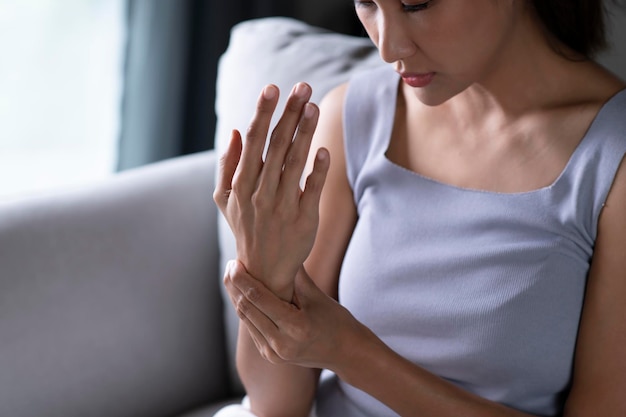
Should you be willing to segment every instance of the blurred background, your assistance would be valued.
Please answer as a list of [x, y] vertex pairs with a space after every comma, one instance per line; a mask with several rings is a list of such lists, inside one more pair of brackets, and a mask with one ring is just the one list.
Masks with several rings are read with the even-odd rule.
[[[212, 149], [215, 124], [214, 102], [217, 62], [227, 46], [230, 28], [239, 21], [268, 16], [288, 16], [342, 33], [363, 35], [349, 0], [0, 0], [0, 200], [99, 181], [116, 172], [175, 156]], [[601, 62], [626, 79], [626, 12], [611, 5], [611, 48], [599, 58]], [[336, 9], [336, 13], [328, 13], [329, 7]]]

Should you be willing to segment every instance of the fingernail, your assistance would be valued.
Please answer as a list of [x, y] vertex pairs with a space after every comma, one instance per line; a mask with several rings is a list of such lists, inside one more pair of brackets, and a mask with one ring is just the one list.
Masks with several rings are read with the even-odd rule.
[[272, 86], [269, 85], [265, 87], [263, 91], [263, 96], [264, 98], [269, 100], [273, 99], [276, 95], [276, 89]]
[[306, 118], [312, 118], [314, 114], [314, 106], [310, 103], [306, 103], [304, 109], [304, 111], [303, 116]]
[[298, 83], [295, 87], [294, 91], [294, 95], [298, 97], [305, 97], [307, 93], [307, 86], [303, 83]]

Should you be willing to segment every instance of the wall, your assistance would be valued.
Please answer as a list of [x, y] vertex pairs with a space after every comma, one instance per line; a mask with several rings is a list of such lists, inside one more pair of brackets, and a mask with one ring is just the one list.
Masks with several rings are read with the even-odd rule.
[[364, 34], [361, 25], [356, 16], [353, 2], [349, 0], [296, 0], [296, 8], [294, 17], [314, 25], [331, 29], [338, 32], [360, 35]]

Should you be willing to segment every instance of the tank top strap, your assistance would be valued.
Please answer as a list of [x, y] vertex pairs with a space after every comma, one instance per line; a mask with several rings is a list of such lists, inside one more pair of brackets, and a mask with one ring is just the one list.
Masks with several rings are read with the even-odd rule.
[[344, 141], [348, 180], [353, 189], [363, 166], [370, 159], [385, 153], [389, 143], [389, 139], [393, 126], [399, 77], [390, 66], [386, 65], [357, 73], [350, 79], [344, 104]]
[[[597, 226], [600, 214], [612, 187], [617, 172], [626, 154], [626, 89], [616, 94], [602, 106], [586, 133], [571, 157], [566, 167], [553, 186], [553, 192], [558, 194], [573, 193], [577, 202], [577, 207], [580, 212], [578, 216], [589, 232], [591, 238], [595, 240], [597, 233]], [[585, 201], [593, 204], [580, 204]]]

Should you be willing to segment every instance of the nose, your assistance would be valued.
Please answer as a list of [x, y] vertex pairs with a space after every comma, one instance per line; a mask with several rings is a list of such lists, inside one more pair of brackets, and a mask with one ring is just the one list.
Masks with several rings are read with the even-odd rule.
[[401, 19], [391, 19], [386, 17], [381, 13], [379, 16], [376, 27], [377, 27], [376, 42], [381, 58], [388, 63], [392, 63], [412, 55], [416, 52], [417, 47], [406, 26], [407, 22], [402, 22]]

